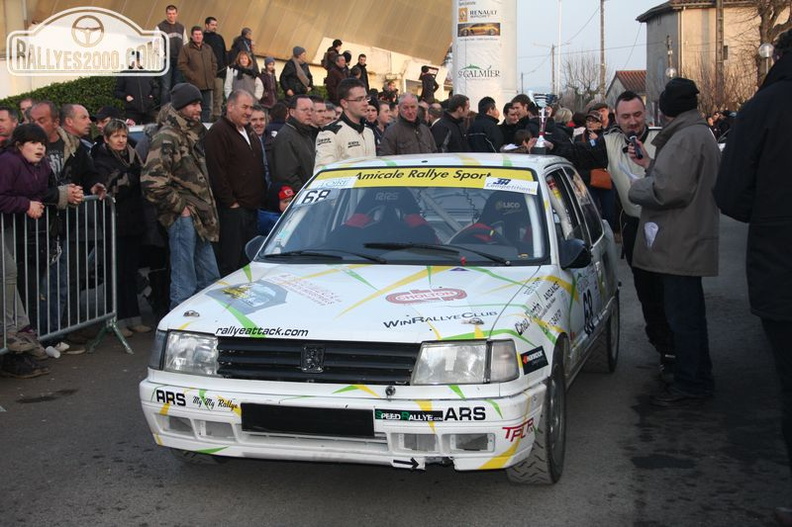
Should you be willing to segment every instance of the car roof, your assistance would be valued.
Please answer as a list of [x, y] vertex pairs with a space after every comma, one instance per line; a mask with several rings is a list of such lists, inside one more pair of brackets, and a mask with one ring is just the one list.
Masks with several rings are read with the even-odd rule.
[[350, 159], [322, 166], [321, 171], [334, 169], [355, 167], [364, 168], [434, 166], [487, 167], [509, 168], [511, 167], [532, 169], [538, 173], [543, 173], [547, 167], [561, 163], [569, 164], [564, 159], [556, 156], [517, 154], [470, 153], [445, 153], [441, 154], [421, 154], [401, 155]]

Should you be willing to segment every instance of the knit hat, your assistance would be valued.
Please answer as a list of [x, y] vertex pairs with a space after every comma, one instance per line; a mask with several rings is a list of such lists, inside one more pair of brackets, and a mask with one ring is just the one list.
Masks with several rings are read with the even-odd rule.
[[265, 66], [270, 63], [274, 63], [275, 61], [274, 57], [268, 56], [266, 58], [265, 56], [264, 62]]
[[293, 56], [297, 57], [306, 51], [305, 48], [304, 48], [300, 46], [294, 46], [293, 49]]
[[694, 81], [680, 77], [671, 79], [666, 85], [664, 90], [661, 94], [659, 100], [659, 108], [663, 114], [669, 117], [675, 117], [684, 112], [695, 109], [698, 103], [697, 96], [700, 93]]
[[202, 96], [200, 91], [194, 85], [187, 83], [179, 83], [174, 86], [170, 92], [171, 98], [171, 103], [174, 109], [179, 110], [196, 101], [202, 101]]

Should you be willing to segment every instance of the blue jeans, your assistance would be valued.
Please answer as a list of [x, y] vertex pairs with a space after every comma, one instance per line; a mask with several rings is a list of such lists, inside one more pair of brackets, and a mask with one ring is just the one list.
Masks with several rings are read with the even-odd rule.
[[589, 187], [590, 193], [603, 219], [607, 221], [613, 230], [616, 230], [617, 226], [615, 215], [615, 206], [616, 190], [615, 188], [605, 189], [593, 187]]
[[671, 329], [676, 357], [673, 388], [686, 393], [696, 395], [711, 394], [714, 388], [712, 373], [712, 366], [709, 351], [706, 310], [701, 277], [662, 274], [666, 317]]
[[181, 82], [183, 82], [183, 77], [177, 66], [178, 61], [178, 57], [176, 58], [171, 58], [168, 71], [167, 71], [159, 77], [160, 85], [160, 106], [170, 102], [170, 91], [172, 87]]
[[211, 116], [213, 104], [213, 90], [201, 90], [202, 101], [202, 105], [201, 118], [202, 122], [209, 122]]
[[211, 243], [200, 238], [196, 233], [192, 217], [186, 217], [180, 216], [168, 229], [171, 265], [170, 308], [172, 309], [199, 291], [207, 287], [220, 278], [216, 260]]
[[[69, 265], [67, 250], [64, 246], [60, 255], [56, 261], [49, 265], [49, 274], [45, 271], [41, 278], [40, 287], [41, 291], [38, 322], [40, 334], [44, 334], [60, 330], [65, 322], [67, 326], [69, 321], [64, 321], [64, 315], [66, 311], [66, 304], [68, 297], [68, 290], [69, 282], [66, 271]], [[76, 269], [71, 269], [69, 273], [75, 273]]]

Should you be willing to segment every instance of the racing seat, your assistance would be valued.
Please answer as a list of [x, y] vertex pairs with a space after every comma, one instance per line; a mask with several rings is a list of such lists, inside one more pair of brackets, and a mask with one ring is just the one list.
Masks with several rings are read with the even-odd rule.
[[370, 188], [366, 193], [357, 206], [354, 213], [341, 225], [332, 232], [328, 238], [328, 246], [358, 248], [368, 242], [393, 242], [438, 243], [438, 239], [434, 230], [421, 215], [419, 205], [408, 188]]
[[490, 196], [482, 209], [482, 213], [477, 222], [470, 225], [455, 235], [449, 243], [463, 244], [468, 243], [512, 245], [522, 253], [530, 253], [532, 246], [532, 232], [530, 218], [524, 197], [520, 194], [503, 191], [496, 191]]

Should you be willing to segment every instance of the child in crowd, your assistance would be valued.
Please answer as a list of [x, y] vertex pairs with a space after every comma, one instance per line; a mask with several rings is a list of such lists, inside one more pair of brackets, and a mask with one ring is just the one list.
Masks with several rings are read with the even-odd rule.
[[267, 208], [258, 210], [258, 233], [261, 235], [267, 235], [272, 229], [280, 216], [284, 212], [295, 196], [295, 192], [290, 186], [280, 183], [275, 183], [269, 188], [266, 203]]

